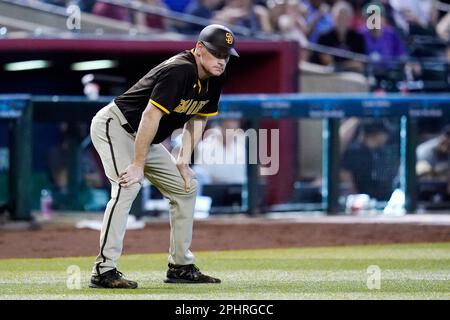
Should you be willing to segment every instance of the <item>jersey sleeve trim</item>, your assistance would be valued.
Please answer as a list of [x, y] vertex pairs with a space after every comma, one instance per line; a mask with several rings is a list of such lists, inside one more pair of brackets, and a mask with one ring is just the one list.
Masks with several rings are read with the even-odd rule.
[[170, 111], [169, 111], [161, 105], [155, 101], [151, 99], [150, 98], [150, 103], [152, 104], [167, 114], [170, 114]]
[[196, 113], [196, 115], [204, 116], [208, 117], [217, 115], [219, 112], [217, 111], [213, 113]]

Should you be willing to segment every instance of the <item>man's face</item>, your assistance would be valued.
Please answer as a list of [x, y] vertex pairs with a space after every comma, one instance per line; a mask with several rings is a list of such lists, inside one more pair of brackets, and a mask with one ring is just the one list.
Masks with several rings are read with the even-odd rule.
[[353, 15], [351, 11], [347, 10], [348, 9], [341, 8], [341, 9], [334, 13], [334, 17], [336, 28], [340, 30], [346, 30], [350, 29], [352, 23]]
[[387, 142], [389, 138], [388, 134], [384, 132], [381, 132], [375, 135], [376, 143], [378, 148], [381, 148], [386, 145]]
[[199, 53], [202, 66], [206, 73], [207, 73], [211, 76], [219, 76], [223, 73], [231, 55], [210, 50], [201, 43], [197, 45], [197, 49]]
[[371, 149], [379, 149], [383, 148], [386, 144], [389, 138], [388, 134], [384, 132], [378, 132], [376, 133], [368, 134], [365, 140], [366, 141], [366, 145]]

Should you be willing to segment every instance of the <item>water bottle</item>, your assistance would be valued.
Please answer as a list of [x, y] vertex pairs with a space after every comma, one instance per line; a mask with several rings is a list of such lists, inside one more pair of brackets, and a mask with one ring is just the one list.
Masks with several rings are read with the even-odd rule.
[[41, 213], [43, 217], [48, 219], [51, 217], [52, 213], [52, 207], [53, 199], [51, 193], [51, 191], [46, 189], [41, 190], [40, 205]]
[[402, 216], [406, 214], [405, 202], [406, 197], [404, 191], [400, 189], [395, 189], [390, 198], [386, 206], [383, 211], [385, 215], [396, 216]]

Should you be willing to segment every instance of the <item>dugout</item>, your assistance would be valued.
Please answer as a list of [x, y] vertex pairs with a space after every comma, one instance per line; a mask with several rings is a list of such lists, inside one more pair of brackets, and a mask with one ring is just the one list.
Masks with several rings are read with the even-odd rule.
[[[119, 40], [113, 38], [104, 37], [100, 40], [91, 38], [59, 39], [35, 38], [31, 39], [1, 39], [0, 44], [0, 94], [30, 94], [34, 96], [82, 96], [84, 92], [83, 76], [92, 75], [100, 87], [100, 95], [110, 97], [122, 93], [154, 66], [176, 53], [194, 46], [196, 40]], [[223, 93], [283, 93], [296, 92], [298, 85], [298, 64], [299, 47], [294, 43], [283, 41], [273, 41], [243, 40], [238, 42], [237, 48], [243, 57], [232, 62], [227, 69], [228, 79]], [[95, 113], [93, 109], [81, 109], [74, 113], [65, 109], [66, 105], [59, 103], [57, 109], [42, 102], [33, 106], [32, 113], [33, 121], [32, 138], [34, 146], [44, 154], [52, 144], [56, 144], [60, 134], [57, 122], [70, 122], [83, 121], [88, 122]], [[282, 153], [283, 166], [288, 170], [270, 178], [273, 186], [281, 185], [268, 195], [274, 202], [283, 201], [285, 182], [295, 179], [289, 173], [289, 168], [294, 169], [295, 161], [291, 161], [288, 145], [296, 143], [296, 136], [289, 133], [296, 129], [296, 124], [292, 121], [266, 119], [262, 126], [284, 128], [281, 134], [286, 146]], [[34, 152], [32, 156], [33, 181], [43, 186], [48, 179], [45, 175], [46, 166], [44, 157]], [[9, 67], [12, 62], [37, 61], [45, 63], [48, 67], [13, 72]], [[109, 60], [115, 67], [99, 70], [92, 70], [74, 67], [74, 63]], [[39, 200], [36, 194], [40, 190], [40, 186], [32, 186], [34, 195], [30, 207], [38, 208]], [[41, 138], [44, 132], [52, 132], [51, 137]], [[3, 171], [2, 178], [7, 183], [7, 174]], [[8, 195], [3, 187], [2, 194], [5, 199]], [[3, 141], [3, 150], [8, 142]]]
[[[319, 205], [313, 208], [335, 213], [339, 211], [338, 161], [339, 147], [338, 134], [340, 123], [344, 118], [354, 116], [364, 118], [392, 117], [398, 120], [401, 144], [398, 150], [401, 154], [402, 168], [402, 188], [407, 192], [409, 211], [414, 211], [417, 201], [414, 168], [414, 150], [416, 143], [417, 123], [425, 119], [432, 123], [449, 117], [444, 105], [449, 103], [447, 95], [384, 96], [362, 95], [269, 95], [279, 93], [294, 92], [298, 89], [297, 75], [298, 48], [287, 42], [277, 42], [241, 41], [237, 49], [245, 57], [230, 64], [229, 81], [223, 93], [235, 95], [223, 97], [221, 108], [223, 116], [246, 119], [250, 128], [280, 128], [280, 170], [278, 174], [264, 178], [264, 191], [260, 188], [261, 182], [256, 166], [248, 166], [248, 185], [244, 187], [245, 210], [252, 214], [268, 211], [288, 199], [294, 199], [296, 190], [303, 197], [309, 191]], [[30, 106], [28, 116], [33, 118], [33, 128], [28, 138], [21, 138], [8, 133], [0, 142], [6, 144], [14, 137], [12, 143], [20, 145], [21, 152], [29, 152], [29, 156], [20, 156], [10, 153], [10, 171], [11, 175], [22, 174], [27, 177], [7, 180], [4, 174], [2, 180], [17, 184], [9, 188], [17, 203], [24, 200], [23, 205], [29, 209], [38, 205], [36, 181], [46, 180], [34, 166], [31, 175], [26, 174], [37, 158], [42, 160], [42, 155], [25, 149], [33, 145], [35, 150], [44, 150], [53, 141], [39, 139], [40, 132], [52, 130], [57, 134], [55, 123], [62, 121], [71, 123], [82, 122], [87, 123], [99, 108], [131, 85], [154, 64], [177, 52], [193, 45], [193, 42], [165, 41], [138, 41], [39, 39], [5, 39], [0, 42], [0, 58], [3, 66], [10, 62], [26, 59], [49, 60], [52, 67], [15, 73], [1, 69], [0, 92], [23, 92], [34, 94], [25, 99], [15, 96], [4, 97], [6, 102], [2, 104], [7, 110], [11, 100], [25, 100]], [[298, 153], [291, 148], [298, 145], [296, 132], [299, 118], [322, 122], [324, 130], [322, 135], [323, 157], [319, 161], [323, 171], [323, 182], [320, 190], [296, 183]], [[82, 96], [83, 90], [82, 77], [91, 72], [100, 81], [102, 98], [98, 100], [89, 100]], [[113, 68], [93, 72], [71, 70], [72, 63], [91, 60], [114, 60], [118, 64]], [[29, 218], [27, 209], [15, 210], [15, 219]], [[288, 203], [283, 210], [300, 210], [294, 203]], [[77, 174], [75, 170], [71, 188], [77, 191]], [[33, 176], [33, 185], [27, 184], [29, 176]], [[235, 96], [240, 93], [249, 93], [257, 95]], [[32, 165], [14, 159], [30, 161]], [[27, 131], [13, 129], [20, 134]], [[22, 144], [25, 140], [33, 143]], [[8, 120], [12, 124], [20, 122]]]

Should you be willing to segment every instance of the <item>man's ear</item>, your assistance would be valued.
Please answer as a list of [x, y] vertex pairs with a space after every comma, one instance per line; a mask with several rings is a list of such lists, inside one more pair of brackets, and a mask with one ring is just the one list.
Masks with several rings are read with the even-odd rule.
[[198, 51], [202, 49], [203, 47], [204, 49], [204, 45], [200, 42], [197, 42], [196, 45], [195, 50], [196, 48], [196, 53], [200, 54], [198, 53], [201, 53]]

